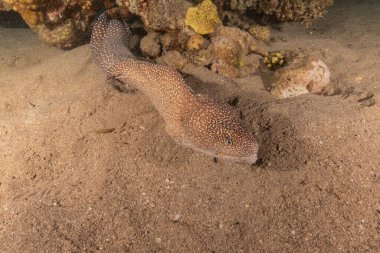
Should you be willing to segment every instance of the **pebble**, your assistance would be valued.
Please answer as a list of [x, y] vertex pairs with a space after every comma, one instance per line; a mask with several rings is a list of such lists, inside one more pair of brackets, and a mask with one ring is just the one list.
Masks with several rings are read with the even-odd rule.
[[178, 222], [180, 220], [181, 216], [180, 214], [175, 214], [175, 215], [172, 221], [174, 222]]

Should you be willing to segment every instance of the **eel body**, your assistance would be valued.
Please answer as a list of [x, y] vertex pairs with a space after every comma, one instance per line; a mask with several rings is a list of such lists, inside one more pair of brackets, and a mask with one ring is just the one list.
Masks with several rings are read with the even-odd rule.
[[237, 112], [230, 105], [201, 94], [194, 94], [190, 87], [186, 84], [181, 75], [175, 70], [167, 66], [140, 61], [135, 58], [128, 48], [127, 44], [129, 39], [130, 31], [126, 24], [118, 20], [109, 20], [106, 15], [102, 14], [95, 23], [91, 37], [92, 56], [95, 63], [105, 72], [107, 76], [115, 78], [128, 86], [136, 89], [148, 96], [166, 123], [166, 132], [178, 143], [218, 158], [227, 159], [237, 162], [255, 163], [257, 159], [258, 144], [253, 134], [243, 125]]

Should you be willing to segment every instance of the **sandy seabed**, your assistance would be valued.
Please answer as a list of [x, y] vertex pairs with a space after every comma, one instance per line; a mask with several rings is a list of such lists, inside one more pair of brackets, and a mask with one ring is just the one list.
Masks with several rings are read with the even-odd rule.
[[0, 252], [285, 252], [380, 252], [380, 110], [378, 98], [380, 93], [380, 1], [338, 1], [323, 21], [316, 21], [310, 29], [297, 24], [284, 24], [274, 34], [273, 48], [319, 53], [330, 68], [332, 75], [331, 83], [336, 93], [330, 96], [305, 95], [285, 100], [277, 100], [267, 92], [259, 75], [241, 79], [223, 78], [202, 68], [187, 66], [185, 79], [198, 92], [218, 96], [227, 101], [233, 98], [239, 98], [236, 106], [252, 129], [259, 129], [261, 142], [260, 161], [257, 166], [239, 165], [213, 159], [198, 152], [176, 145], [165, 132], [163, 120], [148, 99], [140, 93], [132, 94], [121, 93], [106, 85], [104, 75], [92, 61], [89, 44], [67, 52], [43, 45], [29, 29], [0, 29]]

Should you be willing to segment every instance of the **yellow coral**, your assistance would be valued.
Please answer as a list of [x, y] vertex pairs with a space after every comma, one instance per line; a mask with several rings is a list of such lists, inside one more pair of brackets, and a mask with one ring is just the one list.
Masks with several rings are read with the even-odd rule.
[[281, 54], [280, 52], [274, 51], [276, 52], [270, 52], [264, 59], [264, 63], [269, 69], [274, 70], [284, 66], [286, 62], [286, 58], [284, 54]]
[[204, 0], [203, 2], [194, 7], [190, 7], [187, 11], [185, 21], [186, 25], [191, 26], [194, 30], [196, 32], [200, 34], [208, 34], [214, 32], [215, 25], [221, 22], [218, 15], [217, 8], [210, 0]]
[[44, 21], [43, 13], [41, 12], [28, 10], [26, 9], [22, 9], [24, 10], [19, 10], [19, 12], [24, 20], [28, 25], [29, 27], [33, 28], [38, 25]]

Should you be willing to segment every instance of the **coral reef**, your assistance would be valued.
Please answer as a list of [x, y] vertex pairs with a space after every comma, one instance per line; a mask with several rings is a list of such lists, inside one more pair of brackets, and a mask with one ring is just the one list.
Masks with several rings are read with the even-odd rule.
[[119, 0], [115, 3], [120, 7], [127, 8], [129, 12], [140, 17], [144, 25], [145, 29], [164, 32], [168, 32], [170, 30], [183, 30], [185, 26], [184, 22], [184, 18], [186, 14], [188, 8], [192, 7], [191, 3], [186, 1], [170, 0], [157, 0], [153, 1], [143, 0]]
[[2, 5], [7, 9], [13, 10], [19, 13], [27, 24], [31, 28], [38, 33], [40, 39], [47, 44], [57, 46], [63, 48], [71, 48], [83, 42], [83, 40], [89, 27], [91, 17], [95, 14], [94, 9], [93, 1], [89, 0], [63, 0], [59, 1], [45, 0], [3, 0]]
[[64, 48], [72, 48], [84, 42], [92, 20], [100, 12], [106, 10], [109, 16], [116, 18], [124, 18], [128, 19], [136, 15], [140, 19], [131, 19], [138, 31], [134, 36], [135, 45], [139, 46], [142, 54], [151, 58], [162, 58], [164, 63], [180, 69], [188, 62], [205, 66], [220, 74], [233, 77], [241, 77], [253, 73], [259, 66], [259, 59], [264, 58], [264, 63], [270, 70], [277, 70], [285, 65], [287, 59], [285, 55], [275, 51], [269, 53], [267, 49], [271, 41], [270, 27], [264, 25], [267, 17], [274, 17], [279, 21], [299, 21], [307, 24], [313, 19], [323, 15], [327, 6], [332, 5], [332, 0], [229, 0], [225, 1], [217, 0], [122, 0], [0, 0], [0, 8], [4, 10], [13, 10], [18, 12], [32, 29], [38, 33], [40, 39], [47, 44]]
[[302, 0], [304, 1], [296, 0], [230, 0], [230, 8], [235, 11], [242, 13], [244, 13], [249, 10], [252, 10], [259, 14], [275, 17], [278, 21], [282, 22], [287, 21], [294, 21], [301, 22], [305, 24], [309, 24], [311, 20], [322, 17], [324, 15], [326, 8], [333, 4], [333, 0]]
[[223, 22], [224, 25], [229, 26], [237, 27], [243, 30], [248, 31], [250, 27], [254, 24], [253, 20], [248, 18], [247, 16], [241, 15], [237, 12], [222, 10], [221, 13], [221, 18]]
[[[185, 23], [185, 18], [187, 10], [193, 5], [187, 1], [169, 0], [158, 0], [154, 1], [138, 0], [130, 1], [132, 0], [120, 0], [115, 3], [121, 8], [125, 8], [132, 14], [137, 16], [141, 19], [143, 27], [148, 33], [155, 32], [159, 34], [158, 39], [163, 51], [172, 50], [176, 50], [183, 51], [186, 47], [189, 37], [194, 33]], [[152, 55], [148, 53], [147, 55]]]
[[[256, 70], [258, 61], [256, 57], [248, 57], [255, 52], [250, 51], [250, 46], [254, 46], [262, 49], [265, 53], [266, 50], [262, 43], [256, 39], [250, 34], [235, 27], [227, 27], [223, 26], [219, 18], [218, 11], [217, 1], [213, 2], [209, 0], [200, 1], [194, 7], [186, 1], [163, 0], [151, 1], [139, 0], [141, 1], [117, 1], [117, 6], [127, 8], [132, 13], [139, 16], [147, 33], [142, 39], [140, 43], [140, 47], [143, 54], [153, 58], [162, 57], [162, 62], [180, 69], [183, 67], [184, 62], [190, 62], [201, 65], [208, 66], [214, 71], [223, 75], [235, 77], [242, 76], [249, 74]], [[245, 27], [250, 28], [251, 24]], [[255, 62], [251, 61], [255, 58]]]

